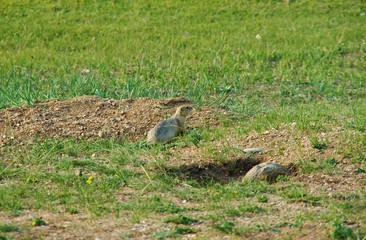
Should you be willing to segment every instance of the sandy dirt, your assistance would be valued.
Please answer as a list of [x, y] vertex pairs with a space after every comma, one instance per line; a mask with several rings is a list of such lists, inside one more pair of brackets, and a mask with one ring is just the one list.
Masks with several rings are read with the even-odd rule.
[[[62, 138], [71, 137], [75, 139], [120, 138], [127, 138], [133, 141], [139, 140], [145, 137], [146, 133], [157, 123], [173, 114], [178, 106], [185, 104], [193, 104], [190, 100], [182, 98], [176, 98], [160, 100], [147, 98], [129, 99], [119, 101], [112, 99], [105, 99], [95, 96], [84, 96], [69, 100], [49, 100], [42, 102], [38, 102], [32, 106], [16, 107], [0, 110], [0, 147], [13, 144], [22, 143], [36, 138], [40, 139], [45, 138]], [[192, 113], [187, 119], [192, 127], [205, 124], [214, 125], [218, 124], [213, 112], [214, 108], [212, 107], [203, 106]]]

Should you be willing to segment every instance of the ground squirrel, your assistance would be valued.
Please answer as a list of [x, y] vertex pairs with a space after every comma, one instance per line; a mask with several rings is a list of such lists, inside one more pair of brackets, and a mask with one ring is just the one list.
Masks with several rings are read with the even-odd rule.
[[193, 108], [190, 106], [185, 105], [177, 108], [176, 113], [170, 118], [159, 123], [148, 132], [147, 137], [147, 142], [149, 143], [164, 142], [168, 141], [177, 136], [177, 135], [185, 130], [185, 123], [187, 115], [192, 112]]

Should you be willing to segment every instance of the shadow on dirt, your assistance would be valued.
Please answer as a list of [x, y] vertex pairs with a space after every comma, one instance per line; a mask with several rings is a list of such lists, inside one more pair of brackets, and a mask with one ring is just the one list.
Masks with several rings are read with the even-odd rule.
[[232, 181], [237, 181], [241, 179], [251, 168], [260, 163], [264, 161], [262, 157], [246, 156], [226, 161], [225, 163], [218, 162], [201, 164], [184, 165], [177, 167], [173, 167], [165, 170], [168, 175], [173, 175], [188, 180], [194, 180], [201, 183], [210, 182], [221, 182], [226, 183]]

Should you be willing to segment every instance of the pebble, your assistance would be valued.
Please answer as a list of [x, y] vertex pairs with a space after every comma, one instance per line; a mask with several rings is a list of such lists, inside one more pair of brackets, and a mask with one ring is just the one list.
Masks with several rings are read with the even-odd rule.
[[83, 175], [82, 170], [82, 169], [76, 169], [75, 171], [75, 175], [78, 176], [82, 177], [81, 176]]
[[243, 152], [250, 153], [258, 153], [263, 152], [263, 149], [259, 148], [247, 148], [243, 150], [245, 151]]
[[90, 73], [90, 70], [88, 69], [83, 69], [81, 73], [82, 74], [86, 74]]

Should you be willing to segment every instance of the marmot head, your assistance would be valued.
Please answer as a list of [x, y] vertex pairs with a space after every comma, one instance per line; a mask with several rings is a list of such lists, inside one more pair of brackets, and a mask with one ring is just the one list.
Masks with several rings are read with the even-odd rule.
[[175, 115], [180, 115], [184, 117], [185, 117], [194, 110], [193, 109], [191, 106], [184, 105], [179, 107], [178, 107], [176, 111]]

